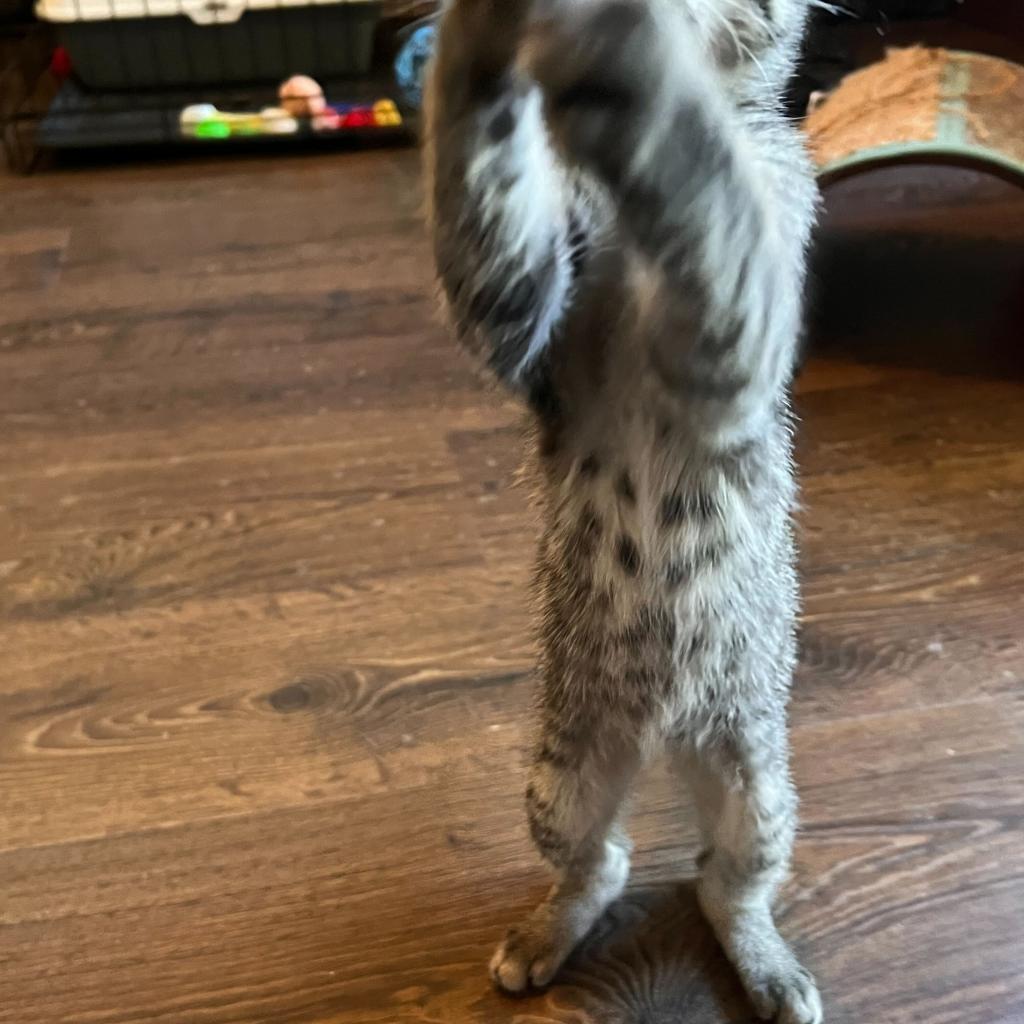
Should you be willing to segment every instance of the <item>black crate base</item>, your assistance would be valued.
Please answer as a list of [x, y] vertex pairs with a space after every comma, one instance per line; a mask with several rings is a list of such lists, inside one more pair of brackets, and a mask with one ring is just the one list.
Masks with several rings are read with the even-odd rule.
[[[224, 139], [195, 138], [180, 131], [181, 110], [193, 104], [210, 103], [222, 111], [256, 111], [277, 105], [276, 85], [160, 91], [142, 93], [100, 92], [86, 90], [72, 80], [64, 82], [36, 129], [36, 145], [54, 149], [180, 144], [184, 146], [217, 149], [237, 144], [287, 145], [296, 141], [334, 143], [347, 139], [392, 138], [398, 141], [410, 139], [413, 127], [407, 119], [401, 127], [371, 127], [317, 132], [307, 120], [301, 119], [298, 132], [282, 134], [234, 135]], [[395, 97], [395, 90], [389, 80], [360, 79], [323, 82], [325, 96], [333, 103], [366, 104]]]

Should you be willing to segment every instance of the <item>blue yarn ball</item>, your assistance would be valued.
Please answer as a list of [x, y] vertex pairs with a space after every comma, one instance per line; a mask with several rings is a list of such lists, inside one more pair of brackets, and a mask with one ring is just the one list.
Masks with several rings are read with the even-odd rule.
[[412, 33], [398, 54], [395, 61], [395, 75], [404, 100], [415, 109], [421, 108], [423, 100], [423, 84], [425, 68], [433, 53], [435, 43], [436, 25], [428, 24], [421, 26]]

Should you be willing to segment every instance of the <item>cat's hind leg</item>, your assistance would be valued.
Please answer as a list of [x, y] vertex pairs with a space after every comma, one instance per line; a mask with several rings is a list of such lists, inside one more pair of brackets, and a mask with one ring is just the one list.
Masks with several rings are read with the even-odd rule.
[[[784, 1024], [821, 1024], [823, 1017], [821, 1000], [813, 977], [803, 968], [777, 929], [772, 912], [772, 903], [788, 870], [796, 823], [796, 798], [789, 775], [784, 745], [765, 741], [752, 734], [747, 737], [724, 739], [703, 750], [678, 749], [672, 762], [693, 789], [699, 806], [706, 848], [698, 891], [701, 908], [737, 971], [760, 1017]], [[784, 722], [780, 721], [775, 734], [784, 736]]]
[[624, 888], [629, 874], [630, 843], [617, 819], [640, 760], [636, 747], [620, 739], [603, 739], [600, 731], [587, 737], [570, 737], [554, 725], [546, 727], [536, 751], [526, 795], [527, 811], [532, 838], [540, 854], [556, 872], [556, 880], [547, 896], [525, 921], [510, 930], [489, 965], [493, 979], [504, 991], [513, 992], [548, 984], [575, 947]]

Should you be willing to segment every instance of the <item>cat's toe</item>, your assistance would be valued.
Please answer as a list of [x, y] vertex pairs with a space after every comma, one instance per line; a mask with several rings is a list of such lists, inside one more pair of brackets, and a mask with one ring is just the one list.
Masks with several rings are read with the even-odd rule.
[[490, 963], [490, 975], [495, 984], [504, 991], [515, 994], [523, 992], [529, 987], [544, 987], [550, 983], [564, 959], [564, 955], [558, 951], [547, 937], [527, 931], [512, 928], [493, 956]]
[[779, 1024], [823, 1024], [823, 1012], [821, 1000], [814, 978], [803, 968], [797, 967], [791, 971], [767, 979], [752, 989], [751, 994], [760, 1017], [765, 1020], [771, 1020]]

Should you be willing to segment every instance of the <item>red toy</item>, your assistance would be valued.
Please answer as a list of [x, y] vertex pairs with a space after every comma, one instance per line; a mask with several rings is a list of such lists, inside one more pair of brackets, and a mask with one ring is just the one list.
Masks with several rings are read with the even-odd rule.
[[359, 129], [397, 127], [403, 125], [402, 117], [395, 103], [388, 98], [369, 105], [338, 104], [330, 105], [313, 119], [313, 127], [319, 131], [336, 131], [350, 129]]

